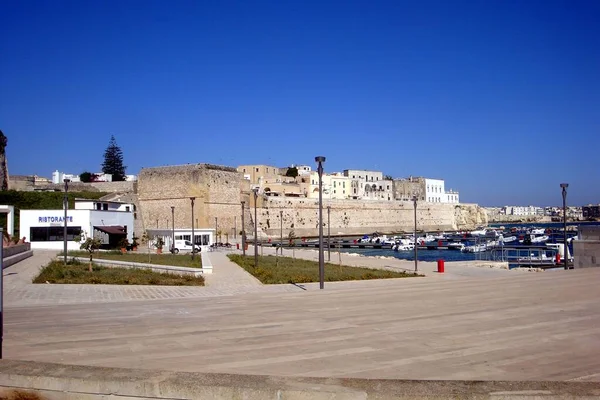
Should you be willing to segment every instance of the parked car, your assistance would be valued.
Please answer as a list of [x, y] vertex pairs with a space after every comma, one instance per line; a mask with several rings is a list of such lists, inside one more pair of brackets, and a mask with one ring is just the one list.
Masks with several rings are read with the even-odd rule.
[[171, 250], [172, 253], [177, 254], [181, 251], [191, 252], [193, 248], [196, 253], [201, 252], [201, 246], [197, 244], [193, 245], [191, 241], [187, 240], [175, 240], [175, 244], [173, 248]]

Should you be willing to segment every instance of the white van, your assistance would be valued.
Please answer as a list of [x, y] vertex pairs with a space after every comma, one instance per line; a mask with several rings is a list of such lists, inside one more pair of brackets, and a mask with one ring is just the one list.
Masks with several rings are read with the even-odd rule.
[[[186, 251], [191, 252], [192, 250], [192, 242], [188, 240], [175, 240], [175, 245], [172, 251], [175, 255], [181, 251]], [[195, 252], [201, 252], [201, 246], [197, 244], [193, 247], [195, 247]]]

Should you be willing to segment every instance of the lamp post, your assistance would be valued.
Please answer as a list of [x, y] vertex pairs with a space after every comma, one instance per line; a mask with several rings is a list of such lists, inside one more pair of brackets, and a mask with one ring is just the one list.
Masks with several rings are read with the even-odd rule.
[[218, 225], [218, 217], [215, 217], [215, 244], [217, 239]]
[[245, 202], [243, 201], [241, 201], [242, 215], [241, 213], [242, 235], [241, 241], [242, 239], [242, 245], [243, 255], [245, 258], [246, 254], [246, 240], [244, 220]]
[[329, 204], [327, 207], [327, 211], [328, 223], [327, 221], [328, 227], [328, 262], [332, 261], [330, 259], [331, 242], [330, 239], [330, 211], [331, 207]]
[[253, 190], [254, 198], [254, 267], [256, 268], [258, 265], [258, 257], [257, 236], [257, 204], [258, 192], [258, 188], [254, 188]]
[[417, 234], [417, 196], [415, 195], [413, 196], [414, 212], [414, 255], [415, 273], [417, 273], [418, 269], [418, 255]]
[[281, 254], [283, 257], [283, 212], [284, 211], [280, 210], [280, 240]]
[[563, 208], [563, 229], [564, 237], [563, 235], [564, 245], [564, 270], [568, 269], [568, 248], [566, 223], [567, 219], [566, 210], [566, 202], [568, 183], [561, 183], [560, 186], [562, 188]]
[[65, 178], [63, 181], [64, 183], [64, 187], [65, 191], [64, 196], [64, 227], [63, 231], [64, 247], [64, 263], [66, 266], [67, 262], [67, 221], [68, 199], [68, 184], [70, 180]]
[[324, 289], [324, 264], [323, 241], [323, 219], [322, 192], [322, 187], [323, 163], [327, 159], [323, 156], [318, 156], [314, 158], [318, 166], [317, 170], [319, 178], [319, 267], [320, 289]]
[[194, 260], [195, 254], [195, 240], [194, 221], [194, 205], [195, 197], [190, 197], [191, 202], [192, 220], [192, 232], [191, 236], [192, 246], [192, 260]]
[[174, 251], [175, 245], [174, 247], [175, 240], [174, 221], [174, 211], [175, 207], [173, 206], [171, 206], [172, 216], [172, 237], [171, 250], [172, 254]]

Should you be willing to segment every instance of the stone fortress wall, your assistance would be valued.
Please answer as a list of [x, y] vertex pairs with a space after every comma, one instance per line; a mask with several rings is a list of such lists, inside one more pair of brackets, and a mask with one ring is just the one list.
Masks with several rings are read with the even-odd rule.
[[[414, 202], [402, 201], [327, 200], [323, 202], [324, 234], [327, 234], [327, 225], [328, 217], [327, 206], [330, 206], [329, 220], [331, 224], [330, 231], [331, 235], [355, 235], [376, 232], [388, 233], [403, 232], [412, 232], [414, 228]], [[259, 228], [269, 237], [279, 237], [281, 228], [281, 214], [283, 217], [283, 236], [286, 237], [292, 229], [297, 237], [318, 235], [318, 199], [272, 197], [264, 200], [258, 216]], [[483, 209], [474, 204], [450, 204], [417, 202], [417, 231], [427, 231], [468, 230], [487, 224], [487, 217]]]
[[[254, 197], [250, 191], [250, 185], [235, 168], [205, 164], [190, 164], [186, 165], [145, 168], [139, 173], [136, 192], [129, 190], [130, 197], [118, 199], [133, 202], [136, 206], [135, 232], [139, 238], [146, 229], [172, 229], [171, 205], [175, 207], [175, 229], [187, 229], [191, 228], [192, 214], [190, 197], [195, 197], [194, 212], [195, 228], [214, 229], [216, 217], [222, 241], [232, 241], [234, 237], [240, 239], [241, 223], [241, 201], [245, 202], [245, 228], [249, 238], [254, 235]], [[325, 200], [323, 204], [324, 233], [327, 232], [327, 204], [330, 208], [331, 235], [356, 235], [378, 231], [383, 233], [402, 232], [412, 232], [414, 225], [414, 210], [412, 202], [395, 201]], [[281, 225], [280, 212], [283, 211], [283, 234], [286, 238], [292, 229], [297, 237], [313, 237], [318, 235], [318, 200], [292, 197], [267, 197], [259, 194], [257, 203], [258, 235], [262, 238], [279, 238]], [[417, 229], [421, 231], [468, 230], [487, 224], [488, 220], [484, 209], [474, 204], [451, 204], [418, 202], [417, 213]], [[111, 187], [103, 187], [107, 192]], [[112, 192], [123, 192], [116, 189]]]
[[[137, 219], [141, 219], [140, 232], [157, 227], [162, 228], [172, 228], [172, 221], [171, 206], [175, 206], [175, 228], [192, 228], [192, 211], [190, 197], [195, 197], [194, 208], [194, 228], [215, 228], [215, 217], [218, 218], [218, 230], [222, 231], [224, 240], [225, 233], [233, 236], [235, 224], [241, 229], [241, 202], [243, 198], [242, 191], [245, 187], [242, 175], [234, 168], [205, 164], [191, 164], [186, 165], [146, 168], [142, 169], [138, 178], [138, 190]], [[250, 216], [246, 214], [247, 225], [246, 230], [250, 229]]]

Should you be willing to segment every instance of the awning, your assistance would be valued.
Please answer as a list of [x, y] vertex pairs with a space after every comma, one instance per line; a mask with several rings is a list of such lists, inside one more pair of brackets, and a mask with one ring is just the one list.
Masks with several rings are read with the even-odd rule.
[[127, 233], [125, 227], [121, 226], [94, 226], [94, 229], [107, 233], [107, 234], [124, 235]]

